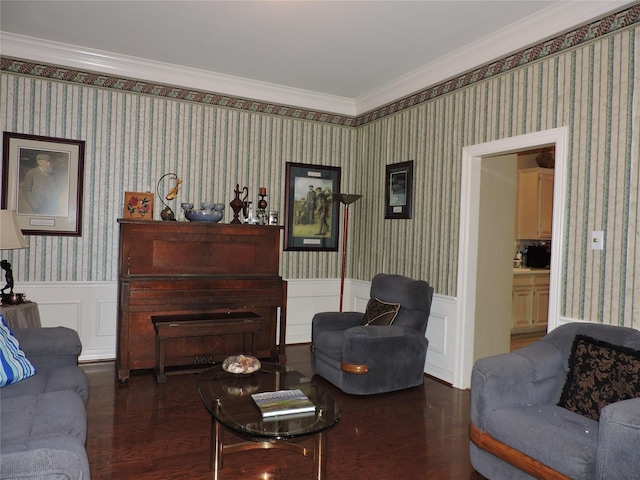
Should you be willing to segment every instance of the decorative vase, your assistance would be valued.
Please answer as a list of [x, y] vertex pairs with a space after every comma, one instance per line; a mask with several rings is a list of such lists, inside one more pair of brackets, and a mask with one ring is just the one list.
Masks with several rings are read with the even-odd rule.
[[536, 156], [535, 160], [538, 165], [543, 168], [548, 168], [553, 169], [555, 166], [555, 156], [553, 150], [550, 148], [544, 148], [539, 155]]
[[[241, 190], [238, 183], [234, 192], [236, 197], [229, 203], [234, 213], [234, 219], [229, 223], [234, 224], [240, 224], [241, 222], [238, 216], [245, 206], [245, 203], [248, 196], [248, 187], [244, 186]], [[240, 194], [244, 192], [245, 193], [244, 197], [240, 199]]]

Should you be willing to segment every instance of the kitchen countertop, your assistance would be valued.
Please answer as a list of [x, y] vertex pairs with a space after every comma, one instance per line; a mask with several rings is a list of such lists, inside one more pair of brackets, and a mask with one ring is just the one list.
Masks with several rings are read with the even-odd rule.
[[550, 269], [546, 269], [526, 268], [515, 268], [513, 269], [513, 273], [514, 275], [523, 274], [550, 274]]

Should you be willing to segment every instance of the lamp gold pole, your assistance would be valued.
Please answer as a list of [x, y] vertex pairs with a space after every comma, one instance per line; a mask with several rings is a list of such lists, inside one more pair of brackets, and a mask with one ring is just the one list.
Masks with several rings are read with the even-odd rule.
[[343, 312], [343, 307], [344, 285], [346, 264], [348, 229], [348, 217], [350, 204], [361, 198], [363, 195], [344, 193], [338, 193], [333, 196], [346, 206], [345, 207], [343, 225], [342, 257], [341, 274], [340, 301], [340, 312]]

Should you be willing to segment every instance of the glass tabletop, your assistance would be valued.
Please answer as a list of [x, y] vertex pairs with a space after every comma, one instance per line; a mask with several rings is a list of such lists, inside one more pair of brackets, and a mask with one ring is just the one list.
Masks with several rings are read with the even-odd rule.
[[[251, 374], [244, 375], [227, 373], [220, 364], [200, 374], [198, 381], [198, 391], [205, 406], [213, 417], [226, 428], [240, 435], [266, 440], [276, 440], [289, 439], [316, 434], [332, 427], [339, 421], [341, 413], [337, 404], [321, 387], [303, 374], [283, 365], [263, 361], [261, 369]], [[294, 414], [263, 418], [251, 397], [253, 393], [285, 390], [300, 389], [317, 406], [314, 414]]]

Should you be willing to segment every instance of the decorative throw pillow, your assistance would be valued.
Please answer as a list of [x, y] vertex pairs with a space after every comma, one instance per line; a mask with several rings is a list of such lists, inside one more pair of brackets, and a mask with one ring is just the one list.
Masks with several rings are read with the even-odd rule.
[[400, 304], [396, 303], [387, 303], [382, 301], [377, 298], [371, 298], [368, 303], [366, 310], [363, 316], [362, 325], [377, 325], [381, 326], [386, 325], [391, 325], [395, 319], [400, 308]]
[[13, 335], [6, 323], [4, 318], [0, 314], [0, 387], [7, 385], [12, 384], [29, 377], [36, 373], [36, 369], [29, 361], [20, 347], [18, 341]]
[[640, 397], [640, 351], [612, 344], [583, 335], [577, 335], [574, 341], [571, 355], [569, 359], [569, 370], [560, 400], [558, 405], [597, 421], [599, 420], [600, 410], [609, 404], [628, 399]]

